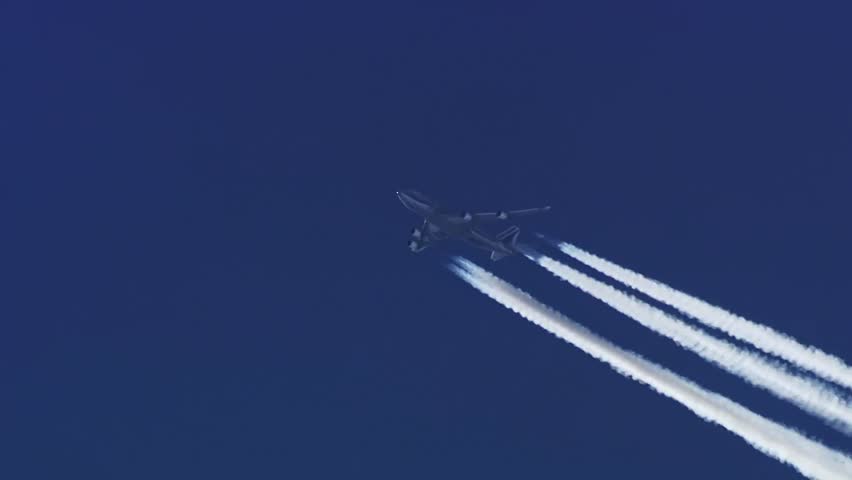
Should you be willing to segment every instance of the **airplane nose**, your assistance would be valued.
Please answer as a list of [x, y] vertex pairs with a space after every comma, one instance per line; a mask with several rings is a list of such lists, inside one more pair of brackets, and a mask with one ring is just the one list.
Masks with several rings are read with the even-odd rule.
[[398, 198], [400, 202], [408, 208], [412, 208], [410, 206], [411, 203], [410, 198], [404, 191], [397, 191], [396, 193]]

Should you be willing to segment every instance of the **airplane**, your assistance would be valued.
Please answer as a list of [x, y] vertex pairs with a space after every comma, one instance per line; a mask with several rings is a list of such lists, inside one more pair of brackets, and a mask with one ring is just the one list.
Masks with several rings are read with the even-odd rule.
[[520, 210], [499, 211], [482, 213], [456, 212], [445, 209], [418, 191], [409, 189], [396, 192], [398, 197], [404, 206], [424, 219], [421, 227], [412, 229], [408, 247], [412, 252], [419, 253], [437, 241], [452, 237], [461, 239], [474, 246], [491, 252], [491, 260], [496, 261], [517, 252], [517, 240], [520, 230], [517, 226], [511, 226], [496, 235], [486, 233], [480, 228], [482, 224], [494, 223], [548, 211], [550, 206]]

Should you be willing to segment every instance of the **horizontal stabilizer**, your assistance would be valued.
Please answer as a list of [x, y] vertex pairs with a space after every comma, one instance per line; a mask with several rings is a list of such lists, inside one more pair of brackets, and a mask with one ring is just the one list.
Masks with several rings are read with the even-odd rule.
[[502, 232], [497, 235], [497, 240], [501, 242], [507, 239], [512, 239], [510, 243], [513, 244], [518, 235], [520, 231], [519, 227], [515, 226], [511, 226]]
[[490, 257], [492, 261], [496, 261], [501, 259], [509, 255], [510, 254], [496, 251], [492, 251], [492, 252]]
[[492, 251], [491, 260], [495, 261], [512, 254], [515, 249], [520, 230], [518, 226], [511, 226], [496, 236], [497, 241], [506, 247], [506, 251]]

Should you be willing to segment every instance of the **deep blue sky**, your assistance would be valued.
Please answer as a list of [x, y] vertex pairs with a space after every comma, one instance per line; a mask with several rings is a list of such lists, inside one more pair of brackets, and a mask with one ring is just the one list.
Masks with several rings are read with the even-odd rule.
[[486, 255], [451, 243], [415, 256], [404, 247], [415, 219], [394, 198], [396, 189], [413, 186], [457, 207], [478, 211], [553, 204], [551, 215], [522, 223], [524, 237], [539, 229], [768, 324], [852, 362], [852, 326], [849, 315], [852, 178], [852, 32], [848, 2], [384, 2], [41, 2], [10, 0], [0, 7], [0, 42], [3, 46], [0, 117], [0, 189], [3, 221], [0, 476], [11, 479], [290, 478], [600, 478], [630, 475], [655, 478], [794, 478], [795, 473], [672, 402], [624, 378], [473, 291], [443, 269], [449, 254], [466, 254], [608, 338], [761, 412], [849, 452], [852, 442], [787, 405], [724, 374], [517, 257], [491, 265]]

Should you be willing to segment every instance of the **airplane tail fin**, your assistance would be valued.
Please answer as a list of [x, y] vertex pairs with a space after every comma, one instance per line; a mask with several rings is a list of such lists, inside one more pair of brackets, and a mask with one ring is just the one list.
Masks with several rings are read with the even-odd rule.
[[[511, 226], [496, 236], [497, 240], [502, 243], [507, 244], [511, 251], [515, 249], [520, 231], [519, 227], [515, 226]], [[493, 251], [491, 254], [491, 260], [495, 261], [512, 254], [498, 251]]]

